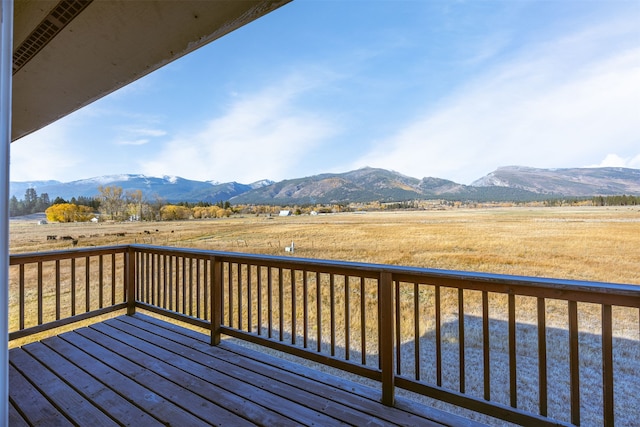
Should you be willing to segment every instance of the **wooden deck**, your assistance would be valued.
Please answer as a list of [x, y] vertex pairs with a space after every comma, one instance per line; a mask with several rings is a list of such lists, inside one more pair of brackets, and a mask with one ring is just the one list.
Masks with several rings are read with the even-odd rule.
[[373, 426], [399, 425], [406, 426], [474, 426], [471, 421], [399, 399], [396, 407], [390, 408], [379, 403], [379, 391], [229, 343], [213, 346], [209, 345], [207, 336], [142, 314], [123, 316], [10, 350], [10, 426], [88, 425], [179, 426], [307, 425], [324, 426], [342, 425]]

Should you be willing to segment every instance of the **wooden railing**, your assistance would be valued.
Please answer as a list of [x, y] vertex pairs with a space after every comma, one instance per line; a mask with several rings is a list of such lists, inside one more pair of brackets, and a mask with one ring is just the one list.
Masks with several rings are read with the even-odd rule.
[[[393, 405], [396, 387], [522, 425], [580, 424], [586, 419], [610, 426], [636, 399], [625, 394], [624, 385], [638, 383], [638, 366], [622, 369], [624, 363], [640, 363], [640, 290], [638, 286], [459, 272], [415, 268], [134, 245], [107, 248], [11, 256], [11, 295], [18, 295], [11, 308], [20, 312], [9, 336], [13, 339], [113, 310], [126, 309], [132, 314], [138, 307], [212, 330], [211, 341], [215, 346], [223, 334], [265, 346], [381, 382], [381, 400]], [[27, 306], [33, 306], [34, 317], [27, 320]]]
[[126, 307], [126, 297], [124, 290], [126, 281], [125, 272], [128, 247], [117, 247], [81, 249], [74, 250], [12, 255], [10, 257], [9, 300], [9, 339], [13, 340], [121, 309]]

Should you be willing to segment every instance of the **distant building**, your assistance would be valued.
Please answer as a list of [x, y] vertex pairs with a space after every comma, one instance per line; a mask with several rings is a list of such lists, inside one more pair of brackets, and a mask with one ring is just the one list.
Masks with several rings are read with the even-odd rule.
[[289, 210], [281, 210], [279, 214], [279, 216], [291, 216], [291, 211]]

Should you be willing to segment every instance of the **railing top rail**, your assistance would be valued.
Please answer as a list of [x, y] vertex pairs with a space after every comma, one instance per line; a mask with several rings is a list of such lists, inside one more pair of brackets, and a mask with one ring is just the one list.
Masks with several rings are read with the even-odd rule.
[[265, 255], [183, 248], [171, 248], [137, 244], [132, 244], [133, 248], [140, 251], [191, 254], [196, 256], [207, 257], [215, 256], [225, 261], [252, 263], [266, 265], [277, 265], [281, 267], [316, 270], [319, 268], [325, 271], [336, 269], [364, 272], [377, 276], [382, 271], [392, 273], [394, 280], [423, 283], [433, 283], [445, 286], [469, 288], [483, 290], [493, 286], [495, 291], [499, 291], [495, 285], [499, 285], [503, 292], [509, 287], [518, 288], [529, 288], [535, 290], [565, 291], [606, 295], [622, 295], [640, 299], [640, 285], [602, 282], [584, 281], [554, 278], [522, 276], [414, 267], [330, 260], [323, 260], [284, 256]]
[[[33, 253], [17, 254], [10, 255], [10, 264], [15, 265], [34, 262], [125, 252], [131, 249], [141, 252], [209, 258], [214, 257], [226, 262], [240, 262], [257, 265], [341, 274], [351, 274], [375, 279], [382, 272], [391, 273], [394, 280], [412, 283], [423, 283], [460, 288], [563, 299], [575, 299], [580, 301], [610, 303], [629, 306], [640, 307], [640, 285], [615, 283], [582, 281], [552, 278], [522, 276], [401, 266], [343, 261], [230, 252], [136, 244], [100, 247], [71, 249]], [[592, 295], [584, 300], [584, 295]]]
[[373, 278], [377, 278], [381, 269], [388, 266], [383, 265], [305, 258], [265, 255], [234, 252], [229, 252], [183, 248], [171, 248], [137, 244], [134, 244], [130, 246], [136, 251], [172, 255], [180, 254], [185, 255], [189, 255], [200, 258], [209, 258], [214, 257], [224, 262], [238, 262], [256, 265], [278, 267], [288, 269], [293, 269], [341, 274], [348, 274], [351, 272], [359, 276]]
[[24, 264], [42, 261], [53, 261], [57, 260], [110, 254], [117, 253], [125, 253], [129, 249], [129, 245], [116, 245], [114, 246], [91, 247], [85, 248], [79, 248], [27, 253], [10, 254], [10, 265], [15, 265]]

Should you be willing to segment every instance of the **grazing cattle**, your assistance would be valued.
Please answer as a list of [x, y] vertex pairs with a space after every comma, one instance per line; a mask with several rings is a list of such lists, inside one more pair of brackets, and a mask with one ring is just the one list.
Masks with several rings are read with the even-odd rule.
[[47, 235], [47, 240], [57, 240], [57, 236], [55, 235]]

